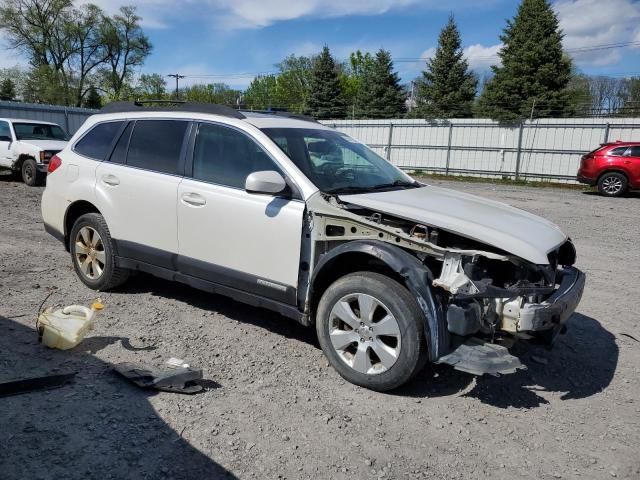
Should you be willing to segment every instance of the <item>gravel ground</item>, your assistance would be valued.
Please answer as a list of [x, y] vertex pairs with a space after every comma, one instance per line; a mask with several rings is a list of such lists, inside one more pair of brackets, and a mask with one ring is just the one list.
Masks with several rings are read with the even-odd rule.
[[[576, 190], [434, 181], [462, 191], [506, 202], [552, 219], [573, 237], [579, 253], [578, 266], [589, 274], [586, 292], [566, 334], [551, 352], [535, 347], [517, 346], [529, 370], [498, 378], [476, 378], [444, 366], [429, 366], [408, 386], [390, 394], [379, 394], [345, 383], [323, 358], [313, 332], [277, 315], [141, 274], [117, 292], [101, 295], [106, 307], [89, 338], [69, 352], [49, 350], [37, 343], [34, 325], [37, 308], [51, 288], [55, 293], [47, 303], [89, 304], [97, 295], [77, 281], [64, 248], [43, 231], [39, 213], [41, 190], [1, 177], [0, 190], [0, 381], [52, 372], [78, 371], [75, 383], [56, 390], [0, 398], [0, 479], [94, 478], [191, 478], [315, 478], [427, 478], [450, 479], [483, 478], [640, 478], [640, 342], [640, 323], [637, 312], [640, 258], [640, 195], [611, 200]], [[130, 361], [159, 366], [173, 355], [204, 369], [209, 384], [206, 393], [190, 396], [142, 391], [110, 371], [111, 363]]]

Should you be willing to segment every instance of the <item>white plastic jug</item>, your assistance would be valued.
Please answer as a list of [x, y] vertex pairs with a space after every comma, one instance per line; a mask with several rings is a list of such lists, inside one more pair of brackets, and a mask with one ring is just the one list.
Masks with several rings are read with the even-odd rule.
[[92, 304], [91, 308], [79, 305], [74, 305], [56, 309], [52, 307], [46, 309], [39, 315], [38, 322], [38, 330], [42, 343], [48, 347], [63, 350], [71, 349], [78, 345], [84, 338], [92, 326], [96, 313], [105, 307], [97, 301]]

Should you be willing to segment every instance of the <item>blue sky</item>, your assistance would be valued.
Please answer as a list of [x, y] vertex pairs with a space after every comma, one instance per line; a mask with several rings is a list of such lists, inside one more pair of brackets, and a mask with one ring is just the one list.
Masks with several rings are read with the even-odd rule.
[[[136, 6], [143, 19], [143, 25], [154, 46], [154, 51], [142, 71], [149, 73], [180, 73], [188, 76], [185, 84], [222, 81], [236, 87], [245, 87], [256, 73], [274, 71], [274, 64], [290, 53], [309, 55], [318, 52], [326, 43], [338, 59], [346, 59], [353, 50], [374, 51], [381, 47], [391, 51], [394, 58], [426, 58], [434, 52], [439, 31], [451, 12], [455, 15], [462, 35], [463, 45], [471, 66], [481, 75], [498, 59], [495, 55], [500, 46], [499, 36], [507, 19], [515, 14], [519, 1], [514, 0], [182, 0], [93, 0], [111, 14], [124, 2]], [[552, 4], [557, 12], [566, 35], [565, 47], [573, 51], [576, 63], [585, 73], [621, 75], [640, 74], [640, 0], [554, 0]], [[425, 64], [421, 62], [396, 62], [396, 68], [405, 82], [417, 76]], [[576, 52], [574, 50], [636, 41], [634, 46]]]

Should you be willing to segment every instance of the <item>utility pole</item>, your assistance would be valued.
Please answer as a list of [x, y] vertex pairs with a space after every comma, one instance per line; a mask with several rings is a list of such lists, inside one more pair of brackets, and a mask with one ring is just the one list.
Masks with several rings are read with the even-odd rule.
[[185, 78], [185, 77], [186, 76], [175, 73], [177, 74], [170, 74], [166, 76], [170, 77], [175, 78], [176, 82], [176, 100], [179, 100], [179, 80]]

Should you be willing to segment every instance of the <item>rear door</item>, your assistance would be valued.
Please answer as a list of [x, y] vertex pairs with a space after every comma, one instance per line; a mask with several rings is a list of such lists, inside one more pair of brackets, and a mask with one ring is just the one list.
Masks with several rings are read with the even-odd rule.
[[301, 236], [305, 203], [300, 199], [260, 194], [248, 194], [244, 188], [246, 178], [252, 172], [270, 170], [284, 172], [258, 143], [244, 132], [227, 126], [211, 123], [201, 123], [198, 128], [193, 149], [191, 178], [185, 177], [178, 190], [179, 270], [192, 276], [294, 305], [299, 271]]
[[628, 161], [628, 168], [630, 180], [630, 185], [635, 188], [640, 187], [640, 145], [638, 146], [633, 146], [629, 149], [627, 161]]
[[182, 120], [154, 119], [132, 121], [127, 124], [108, 159], [99, 165], [96, 171], [96, 193], [100, 206], [118, 250], [118, 255], [168, 269], [174, 269], [178, 245], [176, 215], [177, 190], [182, 178], [184, 167], [184, 147], [190, 122]]

